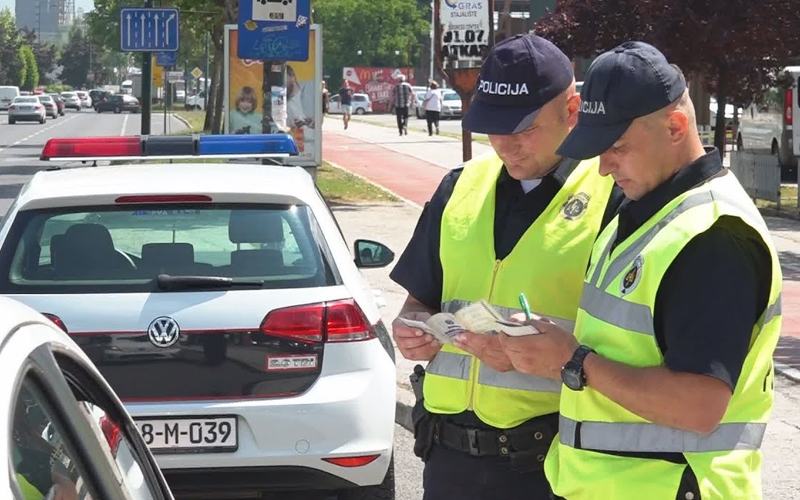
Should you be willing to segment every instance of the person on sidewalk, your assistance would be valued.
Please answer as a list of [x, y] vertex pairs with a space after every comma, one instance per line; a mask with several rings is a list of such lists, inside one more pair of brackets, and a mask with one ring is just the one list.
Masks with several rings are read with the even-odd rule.
[[330, 92], [324, 79], [321, 84], [322, 109], [323, 114], [320, 118], [320, 122], [323, 123], [325, 116], [329, 113]]
[[406, 76], [402, 74], [399, 77], [399, 83], [393, 87], [392, 101], [390, 112], [392, 111], [396, 114], [398, 127], [400, 136], [407, 135], [407, 131], [409, 112], [414, 102], [414, 94], [412, 86], [406, 80]]
[[344, 129], [347, 130], [352, 114], [352, 105], [353, 91], [350, 87], [349, 80], [344, 80], [341, 88], [338, 93], [340, 100], [340, 104], [343, 114]]
[[773, 354], [780, 334], [782, 277], [779, 260], [764, 220], [734, 175], [722, 166], [718, 150], [703, 148], [695, 123], [695, 111], [682, 74], [656, 48], [641, 42], [628, 42], [596, 58], [586, 75], [578, 124], [559, 149], [560, 154], [578, 159], [600, 156], [600, 174], [614, 178], [629, 199], [595, 243], [573, 335], [548, 321], [532, 321], [543, 334], [513, 338], [500, 334], [501, 344], [518, 371], [563, 383], [559, 436], [547, 457], [545, 471], [555, 493], [571, 500], [630, 499], [667, 500], [762, 499], [760, 443], [773, 405]]
[[433, 136], [433, 128], [435, 124], [436, 135], [439, 135], [439, 123], [442, 106], [442, 94], [438, 84], [436, 81], [431, 81], [423, 103], [425, 107], [427, 126], [428, 128], [429, 136]]
[[[470, 161], [447, 174], [424, 209], [411, 240], [390, 276], [409, 293], [399, 317], [424, 321], [438, 311], [452, 312], [484, 299], [509, 315], [519, 310], [518, 294], [524, 292], [535, 310], [568, 325], [575, 319], [591, 248], [603, 225], [610, 221], [622, 199], [621, 191], [598, 174], [598, 160], [574, 161], [558, 157], [556, 150], [576, 122], [580, 104], [570, 60], [552, 43], [534, 35], [518, 35], [495, 45], [483, 64], [475, 98], [462, 122], [465, 129], [487, 134], [495, 151]], [[514, 371], [496, 336], [468, 335], [460, 346], [445, 345], [396, 319], [392, 326], [395, 341], [404, 358], [429, 362], [422, 389], [425, 397], [414, 406], [415, 452], [425, 463], [423, 482], [425, 500], [550, 500], [550, 489], [543, 472], [543, 460], [557, 429], [560, 384]]]

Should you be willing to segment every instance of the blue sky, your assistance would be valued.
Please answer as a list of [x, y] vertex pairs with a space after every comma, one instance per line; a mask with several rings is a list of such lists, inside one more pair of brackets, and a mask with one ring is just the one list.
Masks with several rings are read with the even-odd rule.
[[[94, 5], [94, 0], [75, 0], [76, 8], [81, 8], [85, 11], [92, 10]], [[5, 7], [9, 7], [13, 12], [15, 8], [16, 0], [0, 0], [0, 9], [3, 9]], [[27, 0], [30, 1], [35, 1], [33, 0]]]

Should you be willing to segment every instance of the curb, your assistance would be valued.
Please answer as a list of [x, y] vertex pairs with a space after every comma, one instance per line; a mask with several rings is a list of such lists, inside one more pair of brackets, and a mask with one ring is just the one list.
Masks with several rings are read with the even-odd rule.
[[420, 210], [422, 210], [422, 206], [413, 201], [403, 197], [391, 190], [359, 174], [353, 172], [342, 166], [327, 160], [322, 160], [332, 167], [345, 172], [377, 188], [382, 191], [395, 197], [407, 204]]
[[798, 221], [800, 221], [800, 214], [787, 213], [787, 212], [769, 207], [759, 207], [758, 209], [762, 215], [766, 215], [776, 217]]
[[800, 370], [797, 369], [785, 364], [775, 362], [774, 365], [776, 374], [780, 375], [789, 380], [796, 383], [800, 383]]
[[169, 113], [169, 115], [182, 123], [191, 131], [191, 126], [189, 122], [187, 120], [180, 116], [174, 113]]

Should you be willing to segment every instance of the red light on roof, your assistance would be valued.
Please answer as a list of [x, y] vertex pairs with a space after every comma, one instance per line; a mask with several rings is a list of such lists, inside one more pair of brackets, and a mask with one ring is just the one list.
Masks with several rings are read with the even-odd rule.
[[94, 157], [141, 156], [141, 142], [139, 137], [118, 137], [62, 138], [56, 138], [48, 140], [41, 155], [41, 160], [48, 160], [52, 158], [74, 158]]
[[120, 196], [114, 201], [118, 204], [135, 204], [158, 203], [200, 203], [213, 201], [211, 197], [206, 195], [132, 195], [128, 196]]
[[369, 464], [378, 459], [380, 455], [370, 455], [351, 457], [327, 458], [323, 459], [324, 461], [343, 467], [351, 468], [364, 466]]

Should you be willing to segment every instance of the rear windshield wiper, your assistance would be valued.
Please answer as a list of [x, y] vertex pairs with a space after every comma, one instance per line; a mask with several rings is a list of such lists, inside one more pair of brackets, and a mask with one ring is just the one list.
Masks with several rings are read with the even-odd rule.
[[229, 288], [241, 286], [258, 288], [264, 285], [264, 280], [235, 280], [232, 278], [220, 276], [174, 276], [166, 274], [159, 274], [156, 279], [156, 283], [159, 289], [167, 291], [171, 291], [191, 289], [208, 289]]

